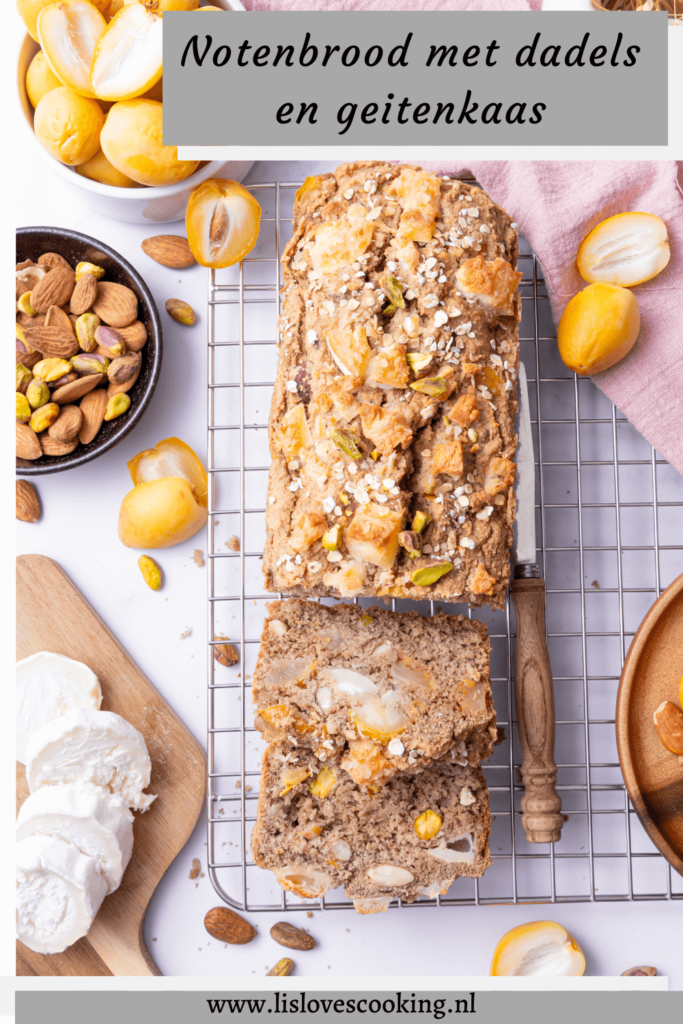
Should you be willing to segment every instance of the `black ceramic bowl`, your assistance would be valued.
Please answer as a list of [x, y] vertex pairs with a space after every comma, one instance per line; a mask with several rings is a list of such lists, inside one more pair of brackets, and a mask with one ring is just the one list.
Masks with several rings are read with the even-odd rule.
[[103, 423], [95, 439], [88, 445], [79, 445], [72, 453], [62, 456], [43, 456], [36, 461], [16, 460], [18, 474], [26, 476], [40, 475], [70, 469], [84, 464], [108, 451], [133, 429], [142, 416], [153, 394], [160, 372], [162, 353], [162, 330], [158, 311], [150, 291], [139, 273], [111, 247], [89, 236], [67, 229], [52, 227], [24, 227], [17, 230], [16, 249], [17, 263], [31, 258], [36, 263], [42, 254], [52, 252], [62, 255], [74, 268], [78, 262], [91, 262], [106, 269], [105, 279], [125, 285], [136, 294], [139, 304], [138, 319], [145, 324], [149, 338], [141, 351], [142, 363], [140, 375], [129, 393], [131, 404], [127, 412], [114, 420]]

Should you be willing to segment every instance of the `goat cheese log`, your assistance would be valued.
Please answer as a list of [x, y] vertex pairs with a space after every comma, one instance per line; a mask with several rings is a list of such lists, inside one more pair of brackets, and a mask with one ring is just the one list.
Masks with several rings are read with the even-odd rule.
[[279, 364], [268, 429], [272, 461], [269, 479], [264, 564], [266, 590], [304, 596], [376, 596], [442, 600], [503, 608], [509, 577], [509, 554], [515, 510], [515, 430], [520, 275], [516, 269], [518, 237], [508, 215], [479, 188], [405, 165], [361, 161], [306, 180], [295, 198], [293, 236], [283, 253], [283, 310], [280, 322]]
[[26, 750], [26, 776], [31, 794], [43, 787], [85, 782], [99, 786], [120, 797], [131, 809], [146, 811], [157, 796], [142, 792], [150, 784], [151, 764], [144, 738], [133, 726], [120, 716], [111, 712], [80, 708], [74, 708], [36, 731], [28, 742]]
[[16, 894], [17, 938], [34, 951], [46, 954], [60, 953], [87, 933], [107, 892], [107, 882], [99, 871], [96, 859], [82, 853], [74, 846], [57, 838], [40, 834], [22, 839], [16, 846]]

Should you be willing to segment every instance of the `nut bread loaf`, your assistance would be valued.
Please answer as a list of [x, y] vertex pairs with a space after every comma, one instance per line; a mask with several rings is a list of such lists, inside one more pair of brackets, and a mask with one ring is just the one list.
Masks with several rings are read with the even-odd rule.
[[284, 282], [278, 370], [268, 427], [272, 461], [269, 478], [264, 569], [267, 590], [305, 596], [375, 596], [436, 599], [503, 608], [508, 582], [514, 511], [519, 310], [516, 228], [506, 213], [477, 187], [405, 165], [359, 161], [306, 181], [295, 198], [293, 235], [282, 256]]
[[414, 612], [402, 613], [374, 607], [363, 609], [350, 603], [329, 607], [313, 601], [290, 599], [269, 603], [252, 685], [256, 726], [268, 742], [293, 745], [331, 765], [340, 765], [358, 785], [378, 786], [397, 773], [417, 769], [445, 756], [453, 756], [462, 765], [476, 765], [490, 754], [497, 734], [489, 677], [489, 642], [485, 625], [462, 616], [438, 614], [428, 618]]
[[303, 898], [318, 898], [341, 885], [359, 913], [372, 913], [385, 910], [393, 898], [411, 902], [423, 895], [433, 898], [446, 892], [453, 881], [461, 875], [481, 876], [490, 863], [488, 844], [490, 825], [487, 788], [481, 769], [459, 766], [447, 758], [416, 773], [401, 772], [374, 792], [356, 784], [345, 770], [322, 763], [297, 747], [270, 745], [264, 756], [257, 816], [250, 843], [256, 866], [275, 872], [279, 885]]

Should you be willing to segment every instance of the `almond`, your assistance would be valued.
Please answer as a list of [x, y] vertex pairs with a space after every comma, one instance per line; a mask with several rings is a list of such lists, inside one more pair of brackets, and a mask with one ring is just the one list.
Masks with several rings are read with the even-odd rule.
[[69, 454], [74, 451], [79, 442], [78, 436], [67, 443], [50, 437], [46, 432], [39, 437], [42, 454], [53, 456], [61, 456]]
[[[92, 304], [92, 311], [106, 324], [115, 328], [128, 326], [136, 322], [138, 310], [138, 301], [134, 292], [126, 286], [113, 282], [99, 281], [97, 287], [97, 294], [95, 300]], [[48, 273], [47, 278], [51, 277]]]
[[36, 492], [34, 488], [28, 481], [22, 480], [16, 480], [16, 518], [24, 522], [31, 523], [37, 522], [40, 516], [41, 510], [40, 503]]
[[656, 709], [653, 716], [654, 724], [661, 741], [666, 748], [674, 754], [683, 755], [683, 711], [670, 701], [664, 701]]
[[[79, 351], [78, 343], [67, 317], [68, 332], [61, 326], [45, 326], [33, 328], [24, 327], [24, 335], [28, 344], [39, 351], [46, 358], [58, 358], [69, 359]], [[57, 310], [61, 314], [62, 310]]]
[[70, 313], [76, 316], [79, 316], [89, 310], [97, 295], [98, 285], [97, 279], [92, 274], [85, 274], [77, 281], [70, 300]]
[[40, 442], [35, 432], [26, 424], [16, 422], [16, 454], [18, 458], [26, 460], [34, 460], [40, 457], [42, 453]]
[[22, 312], [17, 312], [16, 317], [16, 322], [21, 326], [43, 326], [45, 322], [45, 314], [38, 314], [33, 318]]
[[96, 436], [103, 422], [108, 400], [107, 393], [103, 388], [91, 391], [83, 397], [80, 406], [83, 419], [78, 438], [84, 444], [89, 444]]
[[136, 352], [141, 350], [146, 343], [148, 335], [144, 322], [136, 321], [128, 327], [118, 328], [119, 333], [125, 342], [128, 351]]
[[72, 267], [64, 257], [56, 253], [45, 253], [39, 257], [37, 263], [47, 271], [59, 267], [72, 271]]
[[74, 333], [68, 313], [68, 305], [64, 307], [51, 306], [45, 315], [44, 326], [46, 327], [57, 328], [63, 331], [70, 336]]
[[82, 425], [83, 415], [80, 408], [76, 405], [62, 405], [61, 409], [57, 418], [54, 422], [48, 429], [48, 434], [50, 438], [63, 442], [69, 442], [76, 438]]
[[181, 236], [165, 235], [159, 235], [144, 240], [141, 245], [143, 252], [161, 265], [174, 269], [184, 269], [194, 265], [196, 261], [191, 251], [187, 238]]
[[[226, 667], [233, 666], [239, 662], [239, 654], [234, 645], [226, 643], [214, 644], [214, 658], [220, 664]], [[229, 638], [222, 636], [215, 636], [214, 640], [226, 640]]]
[[277, 922], [270, 930], [271, 937], [279, 944], [289, 948], [301, 951], [306, 951], [315, 948], [316, 944], [315, 940], [306, 932], [286, 922]]
[[204, 919], [204, 925], [208, 933], [219, 941], [231, 944], [245, 944], [253, 940], [256, 936], [256, 931], [250, 923], [233, 911], [225, 907], [216, 907], [208, 911]]
[[57, 389], [52, 393], [51, 400], [61, 405], [73, 402], [86, 395], [96, 387], [104, 378], [104, 374], [89, 374], [85, 376], [64, 385]]
[[45, 312], [52, 306], [61, 306], [69, 301], [74, 290], [75, 284], [75, 274], [70, 268], [57, 266], [44, 275], [31, 292], [31, 305], [38, 313]]

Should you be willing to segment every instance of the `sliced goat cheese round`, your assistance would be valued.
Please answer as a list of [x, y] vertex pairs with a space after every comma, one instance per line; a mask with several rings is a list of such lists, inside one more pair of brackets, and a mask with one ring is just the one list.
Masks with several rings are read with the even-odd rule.
[[20, 809], [16, 825], [16, 839], [20, 841], [30, 836], [41, 835], [57, 838], [74, 846], [83, 854], [94, 859], [107, 885], [107, 894], [117, 889], [132, 853], [133, 845], [133, 816], [122, 798], [88, 782], [78, 782], [63, 785], [47, 786], [31, 794]]
[[23, 839], [16, 845], [17, 873], [16, 911], [17, 915], [17, 938], [34, 951], [45, 954], [60, 953], [87, 933], [106, 893], [107, 885], [94, 859], [83, 854], [73, 846], [59, 839], [40, 835]]
[[26, 776], [31, 793], [41, 788], [75, 782], [90, 782], [122, 797], [129, 807], [145, 811], [156, 797], [142, 792], [150, 783], [151, 765], [144, 739], [140, 733], [122, 717], [111, 712], [76, 708], [44, 726], [31, 737], [26, 750]]
[[18, 662], [16, 666], [17, 706], [17, 724], [16, 757], [22, 763], [26, 763], [25, 753], [27, 744], [33, 732], [75, 707], [89, 708], [99, 710], [103, 698], [97, 677], [88, 666], [65, 656], [49, 652], [40, 652]]

